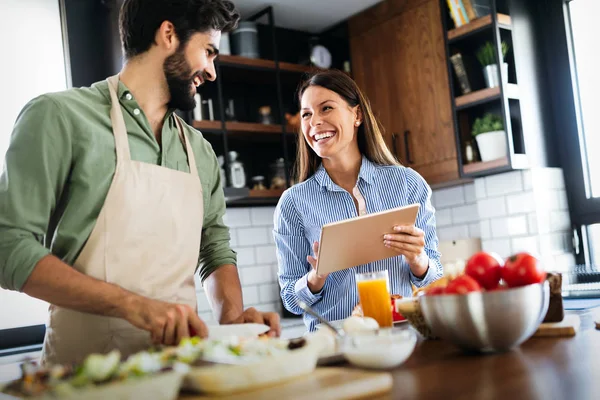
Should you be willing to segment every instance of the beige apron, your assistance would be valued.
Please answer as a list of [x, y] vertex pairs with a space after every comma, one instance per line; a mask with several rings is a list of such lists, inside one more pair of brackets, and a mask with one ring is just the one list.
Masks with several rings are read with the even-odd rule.
[[[190, 168], [190, 174], [155, 165], [131, 160], [127, 133], [117, 93], [119, 76], [112, 76], [108, 81], [112, 104], [111, 114], [116, 150], [116, 170], [104, 204], [91, 234], [74, 265], [77, 270], [94, 278], [118, 285], [128, 290], [149, 298], [190, 305], [195, 311], [197, 303], [193, 277], [198, 261], [203, 218], [203, 193], [192, 149], [178, 118], [174, 115], [180, 137], [186, 151]], [[118, 348], [124, 356], [151, 347], [150, 333], [139, 329], [122, 319], [83, 313], [51, 305], [41, 362], [48, 363], [79, 363], [90, 353], [105, 353]]]

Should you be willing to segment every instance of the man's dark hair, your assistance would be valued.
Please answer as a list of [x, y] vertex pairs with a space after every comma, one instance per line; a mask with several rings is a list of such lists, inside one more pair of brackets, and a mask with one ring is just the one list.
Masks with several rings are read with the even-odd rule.
[[212, 29], [224, 32], [229, 32], [237, 27], [240, 15], [231, 1], [225, 0], [124, 0], [120, 12], [119, 20], [121, 40], [126, 59], [128, 59], [147, 51], [155, 41], [156, 32], [164, 21], [170, 21], [174, 26], [176, 34], [183, 46], [194, 33], [208, 31]]

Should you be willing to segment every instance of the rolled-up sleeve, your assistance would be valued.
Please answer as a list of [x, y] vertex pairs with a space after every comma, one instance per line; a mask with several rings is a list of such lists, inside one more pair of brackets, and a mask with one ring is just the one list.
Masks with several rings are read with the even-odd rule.
[[27, 279], [41, 258], [51, 253], [46, 246], [49, 221], [68, 178], [72, 157], [72, 139], [70, 135], [71, 129], [67, 124], [57, 103], [48, 96], [41, 96], [27, 103], [17, 118], [5, 158], [5, 166], [0, 178], [0, 287], [11, 290], [21, 290]]
[[277, 255], [278, 265], [278, 278], [280, 286], [280, 293], [284, 307], [291, 312], [299, 315], [304, 312], [298, 305], [298, 299], [302, 301], [311, 306], [322, 298], [322, 291], [316, 294], [312, 293], [308, 287], [307, 276], [311, 269], [306, 257], [312, 253], [310, 244], [304, 233], [303, 223], [294, 204], [289, 188], [281, 197], [274, 214], [274, 228], [273, 232]]
[[211, 191], [209, 204], [204, 213], [201, 244], [199, 259], [199, 275], [202, 282], [213, 272], [221, 266], [231, 264], [236, 266], [237, 260], [237, 253], [231, 249], [230, 242], [230, 232], [227, 226], [224, 224], [223, 219], [226, 209], [225, 199], [220, 177], [219, 166], [213, 151], [213, 159], [214, 157]]
[[432, 192], [430, 187], [420, 174], [411, 169], [406, 169], [407, 173], [407, 187], [409, 195], [409, 204], [420, 203], [420, 208], [416, 220], [416, 226], [424, 231], [425, 239], [425, 252], [429, 258], [429, 267], [424, 277], [420, 279], [411, 272], [410, 273], [411, 282], [417, 287], [423, 287], [442, 277], [443, 273], [443, 268], [440, 259], [441, 255], [438, 250], [439, 242], [436, 231], [436, 225], [435, 210], [431, 202], [431, 196]]

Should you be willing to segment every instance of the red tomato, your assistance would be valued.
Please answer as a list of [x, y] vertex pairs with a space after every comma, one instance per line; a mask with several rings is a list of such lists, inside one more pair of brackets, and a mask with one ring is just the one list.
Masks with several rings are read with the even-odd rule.
[[503, 264], [502, 259], [495, 253], [490, 253], [481, 251], [469, 258], [465, 268], [465, 274], [468, 275], [474, 279], [484, 288], [488, 290], [497, 287], [501, 277], [501, 271]]
[[504, 268], [502, 270], [502, 278], [509, 287], [514, 287], [523, 286], [531, 284], [540, 283], [544, 281], [546, 277], [545, 271], [543, 271], [537, 258], [526, 252], [521, 252], [510, 257], [506, 260]]
[[444, 292], [446, 294], [465, 294], [469, 292], [474, 292], [481, 291], [481, 286], [476, 280], [471, 277], [467, 275], [462, 275], [455, 278], [449, 282]]
[[425, 295], [437, 295], [444, 294], [445, 292], [445, 288], [443, 287], [437, 286], [439, 287], [434, 287], [429, 289], [425, 291]]

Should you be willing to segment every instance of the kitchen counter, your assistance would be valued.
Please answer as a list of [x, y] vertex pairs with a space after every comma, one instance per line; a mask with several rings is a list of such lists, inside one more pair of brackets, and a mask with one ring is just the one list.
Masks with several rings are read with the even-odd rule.
[[[532, 338], [514, 350], [505, 353], [481, 355], [465, 353], [447, 342], [439, 340], [420, 341], [411, 357], [401, 366], [391, 371], [393, 386], [391, 392], [376, 399], [429, 399], [434, 398], [465, 399], [484, 399], [507, 398], [511, 400], [524, 399], [596, 399], [600, 390], [600, 332], [594, 328], [594, 315], [600, 316], [600, 307], [594, 311], [573, 311], [581, 317], [581, 327], [575, 337], [553, 338]], [[293, 399], [299, 392], [286, 393], [285, 398]], [[197, 397], [181, 395], [181, 399], [193, 399]], [[338, 364], [336, 368], [342, 367], [353, 368], [347, 364]], [[244, 398], [252, 398], [252, 393], [246, 393]]]
[[[593, 311], [588, 311], [575, 312], [581, 316], [581, 326], [579, 331], [574, 337], [554, 338], [532, 338], [514, 350], [506, 353], [485, 355], [464, 353], [445, 341], [437, 340], [420, 342], [411, 357], [401, 366], [391, 372], [393, 376], [393, 390], [386, 398], [428, 399], [432, 398], [465, 399], [589, 399], [598, 398], [600, 391], [600, 331], [595, 329]], [[596, 315], [600, 315], [600, 309], [596, 310]]]

